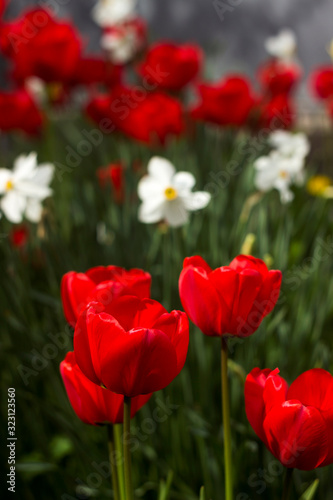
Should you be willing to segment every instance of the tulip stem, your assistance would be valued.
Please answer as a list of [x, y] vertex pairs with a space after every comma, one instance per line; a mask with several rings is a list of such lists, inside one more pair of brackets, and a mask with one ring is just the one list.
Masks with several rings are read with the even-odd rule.
[[109, 459], [111, 468], [112, 484], [114, 495], [114, 500], [120, 500], [119, 492], [119, 488], [117, 472], [116, 459], [117, 461], [116, 453], [115, 438], [114, 440], [113, 425], [107, 425], [108, 437], [108, 441]]
[[283, 491], [282, 500], [288, 500], [290, 496], [291, 490], [293, 473], [294, 469], [292, 468], [287, 468], [286, 471]]
[[125, 495], [124, 471], [124, 464], [122, 446], [122, 424], [116, 424], [113, 426], [115, 446], [117, 455], [116, 459], [117, 461], [117, 467], [118, 477], [120, 496], [120, 500], [126, 500]]
[[225, 500], [233, 500], [233, 488], [232, 465], [232, 454], [231, 437], [230, 414], [229, 388], [228, 383], [228, 350], [227, 341], [222, 335], [221, 342], [221, 371], [222, 393], [223, 428], [224, 432], [224, 451], [225, 485]]
[[130, 440], [130, 431], [131, 409], [131, 398], [124, 396], [124, 430], [123, 441], [125, 473], [125, 482], [126, 500], [133, 500], [133, 491], [132, 480], [131, 463]]

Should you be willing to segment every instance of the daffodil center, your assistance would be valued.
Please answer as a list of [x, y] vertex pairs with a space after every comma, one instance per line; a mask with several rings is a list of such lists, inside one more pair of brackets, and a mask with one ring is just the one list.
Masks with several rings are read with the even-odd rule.
[[280, 174], [279, 174], [282, 179], [284, 179], [288, 178], [288, 172], [285, 171], [281, 171]]
[[165, 191], [164, 193], [166, 198], [170, 201], [176, 199], [178, 195], [178, 194], [177, 190], [172, 187], [168, 187]]
[[5, 187], [6, 191], [9, 191], [13, 189], [14, 187], [14, 185], [12, 181], [10, 180], [8, 180]]

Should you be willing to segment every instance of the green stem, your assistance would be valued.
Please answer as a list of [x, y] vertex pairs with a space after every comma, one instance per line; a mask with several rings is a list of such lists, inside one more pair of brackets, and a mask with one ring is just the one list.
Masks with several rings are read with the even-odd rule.
[[294, 469], [290, 468], [287, 468], [286, 471], [284, 482], [284, 486], [283, 491], [282, 500], [288, 500], [290, 496], [291, 490], [293, 473]]
[[228, 351], [227, 342], [222, 335], [221, 342], [221, 370], [222, 392], [223, 425], [224, 433], [224, 452], [225, 474], [225, 500], [233, 500], [233, 489], [232, 466], [231, 430], [230, 421], [230, 406], [229, 397], [228, 374]]
[[113, 429], [113, 425], [109, 424], [108, 426], [107, 424], [108, 437], [108, 441], [109, 459], [111, 468], [112, 482], [114, 497], [115, 500], [120, 500], [119, 492], [119, 488], [117, 472], [117, 468], [115, 460], [117, 459], [116, 454], [116, 450]]
[[133, 500], [133, 488], [132, 484], [131, 461], [131, 455], [129, 443], [130, 443], [130, 431], [131, 409], [131, 398], [124, 396], [124, 439], [123, 443], [124, 449], [125, 479], [126, 500]]
[[124, 464], [122, 446], [122, 424], [115, 424], [113, 427], [115, 446], [117, 455], [116, 460], [117, 458], [117, 465], [118, 479], [120, 494], [120, 500], [126, 500], [125, 495], [124, 469]]

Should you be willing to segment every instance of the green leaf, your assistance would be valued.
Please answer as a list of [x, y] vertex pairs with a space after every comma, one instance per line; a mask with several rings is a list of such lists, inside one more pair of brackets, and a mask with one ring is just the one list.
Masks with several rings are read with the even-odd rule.
[[319, 483], [319, 479], [316, 479], [306, 490], [300, 498], [300, 500], [312, 500], [314, 497], [318, 487]]

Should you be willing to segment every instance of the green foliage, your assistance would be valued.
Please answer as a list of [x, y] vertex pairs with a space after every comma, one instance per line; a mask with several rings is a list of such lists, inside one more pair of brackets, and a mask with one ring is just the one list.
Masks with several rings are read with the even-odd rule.
[[[107, 137], [72, 169], [66, 162], [69, 147], [76, 151], [89, 125], [85, 122], [54, 119], [44, 139], [33, 144], [10, 137], [4, 150], [3, 165], [9, 167], [19, 152], [38, 151], [40, 160], [54, 161], [57, 167], [54, 183], [54, 196], [47, 202], [45, 216], [38, 228], [32, 228], [28, 247], [22, 250], [12, 249], [7, 236], [11, 227], [4, 219], [0, 219], [0, 247], [2, 283], [0, 301], [2, 313], [0, 360], [2, 369], [1, 388], [3, 394], [1, 434], [3, 444], [6, 437], [6, 396], [8, 387], [16, 387], [17, 463], [17, 498], [30, 500], [112, 498], [110, 476], [100, 472], [107, 459], [107, 429], [86, 427], [74, 414], [67, 399], [59, 372], [59, 363], [72, 348], [72, 333], [63, 316], [59, 289], [62, 275], [69, 270], [84, 271], [92, 266], [113, 264], [129, 268], [141, 267], [153, 275], [152, 296], [170, 309], [179, 308], [178, 279], [184, 257], [199, 253], [214, 267], [225, 265], [239, 253], [248, 232], [256, 235], [253, 254], [261, 258], [270, 257], [272, 267], [282, 270], [284, 277], [280, 302], [253, 336], [241, 342], [232, 342], [230, 369], [235, 495], [238, 500], [275, 499], [281, 497], [283, 474], [277, 474], [272, 465], [275, 460], [258, 440], [246, 420], [243, 393], [244, 375], [254, 367], [279, 367], [283, 376], [291, 381], [303, 371], [313, 367], [321, 367], [332, 372], [333, 274], [332, 202], [310, 197], [303, 188], [297, 188], [295, 201], [287, 206], [281, 206], [278, 193], [272, 192], [260, 198], [251, 208], [247, 200], [254, 194], [252, 162], [266, 147], [243, 134], [223, 133], [214, 129], [199, 128], [191, 138], [171, 143], [166, 149], [154, 151], [117, 136]], [[137, 498], [167, 500], [197, 500], [201, 486], [200, 499], [213, 500], [223, 498], [223, 432], [221, 421], [219, 339], [207, 338], [191, 326], [191, 342], [186, 366], [178, 378], [164, 391], [155, 395], [133, 420], [133, 432], [138, 446], [133, 455], [133, 478]], [[137, 221], [138, 202], [136, 187], [152, 154], [160, 154], [172, 160], [177, 169], [191, 171], [197, 177], [197, 187], [211, 190], [214, 199], [207, 209], [193, 215], [188, 226], [177, 230], [143, 225]], [[97, 182], [96, 169], [120, 159], [126, 166], [126, 197], [122, 206], [113, 202], [110, 189], [102, 190]], [[321, 480], [310, 487], [302, 498], [309, 499], [317, 487], [316, 499], [333, 498], [332, 469], [326, 468], [315, 472], [295, 473], [295, 486], [299, 497], [316, 477]], [[105, 223], [105, 242], [96, 241], [98, 223]], [[153, 420], [156, 407], [164, 407], [165, 417], [160, 423]], [[7, 449], [1, 446], [2, 464], [7, 462]], [[237, 175], [231, 167], [231, 161], [238, 165]], [[139, 169], [133, 169], [134, 160], [139, 162]], [[148, 429], [147, 418], [155, 424]]]

